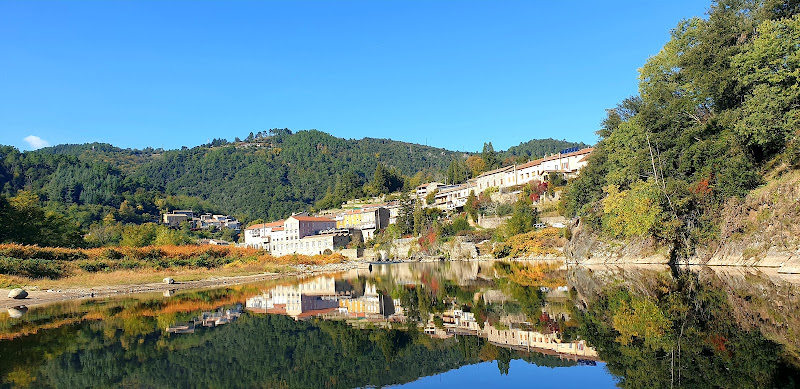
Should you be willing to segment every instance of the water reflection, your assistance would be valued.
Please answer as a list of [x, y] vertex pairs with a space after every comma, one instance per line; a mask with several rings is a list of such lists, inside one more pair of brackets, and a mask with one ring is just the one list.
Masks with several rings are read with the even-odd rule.
[[18, 318], [22, 317], [26, 312], [27, 314], [28, 309], [25, 305], [21, 305], [19, 306], [12, 307], [7, 309], [8, 315], [11, 318]]
[[200, 315], [192, 319], [185, 323], [174, 324], [166, 327], [165, 332], [180, 334], [194, 333], [197, 327], [204, 327], [211, 328], [216, 327], [230, 323], [234, 321], [240, 317], [242, 312], [241, 305], [237, 304], [236, 306], [230, 309], [223, 309], [221, 308], [213, 312], [204, 312]]
[[[800, 324], [798, 279], [751, 270], [673, 269], [658, 267], [565, 267], [560, 264], [504, 262], [449, 262], [441, 263], [377, 265], [337, 275], [169, 294], [79, 301], [34, 308], [17, 307], [0, 314], [0, 387], [353, 387], [398, 385], [434, 375], [466, 387], [487, 386], [481, 378], [492, 377], [491, 386], [530, 385], [520, 378], [534, 373], [546, 383], [573, 382], [565, 377], [592, 377], [591, 386], [654, 387], [791, 387], [798, 383], [800, 336], [794, 329]], [[462, 367], [493, 365], [493, 372]], [[481, 374], [466, 380], [458, 374]]]
[[[445, 339], [458, 335], [480, 337], [497, 346], [570, 358], [578, 358], [586, 364], [597, 359], [597, 351], [588, 345], [585, 340], [563, 338], [561, 328], [571, 318], [564, 305], [568, 298], [568, 289], [565, 284], [555, 287], [529, 287], [539, 302], [543, 303], [532, 319], [522, 313], [513, 313], [514, 299], [502, 290], [482, 287], [493, 283], [479, 281], [481, 265], [475, 262], [455, 267], [451, 266], [444, 274], [435, 274], [440, 268], [423, 269], [413, 265], [374, 265], [369, 274], [357, 271], [346, 274], [338, 279], [324, 276], [293, 285], [276, 286], [246, 300], [246, 309], [253, 313], [286, 315], [298, 320], [319, 317], [330, 320], [344, 320], [363, 329], [365, 322], [391, 329], [394, 322], [414, 325], [432, 338]], [[497, 316], [487, 315], [482, 311], [476, 316], [475, 309], [497, 312]], [[473, 297], [472, 301], [457, 298], [459, 294]], [[444, 276], [454, 274], [458, 276], [454, 281]], [[493, 269], [493, 263], [482, 263], [489, 269]]]

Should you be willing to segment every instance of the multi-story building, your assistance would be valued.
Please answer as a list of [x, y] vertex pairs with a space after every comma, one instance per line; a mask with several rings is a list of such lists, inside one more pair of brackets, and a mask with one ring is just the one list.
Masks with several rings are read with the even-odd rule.
[[429, 183], [420, 185], [416, 187], [416, 197], [419, 199], [424, 199], [429, 194], [442, 187], [446, 185], [438, 182], [431, 182]]
[[185, 222], [189, 222], [192, 220], [192, 216], [181, 213], [174, 212], [170, 213], [163, 214], [162, 218], [163, 224], [172, 227], [179, 227], [181, 223]]
[[390, 223], [390, 210], [381, 206], [370, 207], [346, 211], [336, 221], [336, 227], [340, 229], [357, 229], [361, 231], [363, 239], [367, 240], [373, 238], [376, 231], [386, 228]]
[[477, 185], [472, 181], [459, 185], [440, 190], [435, 196], [435, 206], [443, 210], [455, 210], [463, 207], [467, 201], [470, 193], [474, 192]]
[[249, 226], [244, 231], [244, 243], [246, 247], [269, 250], [272, 239], [272, 234], [274, 229], [283, 227], [284, 219], [270, 223], [262, 223]]

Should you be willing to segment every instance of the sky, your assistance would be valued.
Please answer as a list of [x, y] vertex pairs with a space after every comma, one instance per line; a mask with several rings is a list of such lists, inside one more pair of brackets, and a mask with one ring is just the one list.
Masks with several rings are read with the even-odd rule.
[[215, 138], [232, 139], [271, 128], [316, 129], [343, 138], [387, 138], [464, 151], [480, 151], [487, 141], [498, 151], [531, 139], [550, 137], [593, 144], [605, 111], [638, 91], [638, 69], [669, 40], [671, 30], [684, 18], [703, 17], [711, 2], [679, 0], [658, 2], [636, 1], [382, 1], [31, 1], [0, 1], [0, 143], [26, 150], [63, 143], [103, 142], [126, 148], [197, 146]]
[[600, 362], [595, 366], [578, 366], [553, 368], [544, 366], [540, 366], [519, 359], [510, 361], [508, 374], [501, 374], [496, 361], [484, 362], [465, 366], [442, 373], [422, 378], [406, 384], [393, 386], [394, 388], [413, 389], [437, 389], [445, 387], [460, 388], [502, 388], [506, 389], [523, 388], [546, 388], [550, 387], [562, 389], [579, 388], [617, 388], [617, 379], [609, 373], [604, 362]]

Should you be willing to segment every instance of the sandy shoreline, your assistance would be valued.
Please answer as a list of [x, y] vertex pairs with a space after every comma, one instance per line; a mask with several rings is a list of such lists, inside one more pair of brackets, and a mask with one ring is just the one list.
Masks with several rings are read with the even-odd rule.
[[179, 290], [213, 288], [273, 280], [278, 279], [346, 271], [366, 265], [359, 262], [347, 262], [343, 263], [324, 265], [305, 265], [296, 267], [293, 271], [282, 273], [267, 273], [239, 276], [218, 276], [200, 280], [177, 282], [173, 284], [157, 283], [68, 288], [55, 290], [39, 290], [25, 289], [30, 294], [24, 299], [12, 299], [7, 297], [10, 289], [0, 289], [0, 310], [23, 305], [30, 307], [75, 300], [119, 296], [142, 293], [154, 293]]

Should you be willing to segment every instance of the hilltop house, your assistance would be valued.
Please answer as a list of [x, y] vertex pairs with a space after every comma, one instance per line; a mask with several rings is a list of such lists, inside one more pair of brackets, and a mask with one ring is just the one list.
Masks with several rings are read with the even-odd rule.
[[579, 173], [588, 163], [588, 157], [593, 152], [594, 148], [586, 148], [578, 150], [568, 150], [519, 165], [512, 165], [486, 172], [475, 178], [476, 186], [476, 195], [491, 187], [503, 188], [522, 185], [535, 180], [546, 181], [549, 173], [558, 173], [567, 178], [577, 177]]

